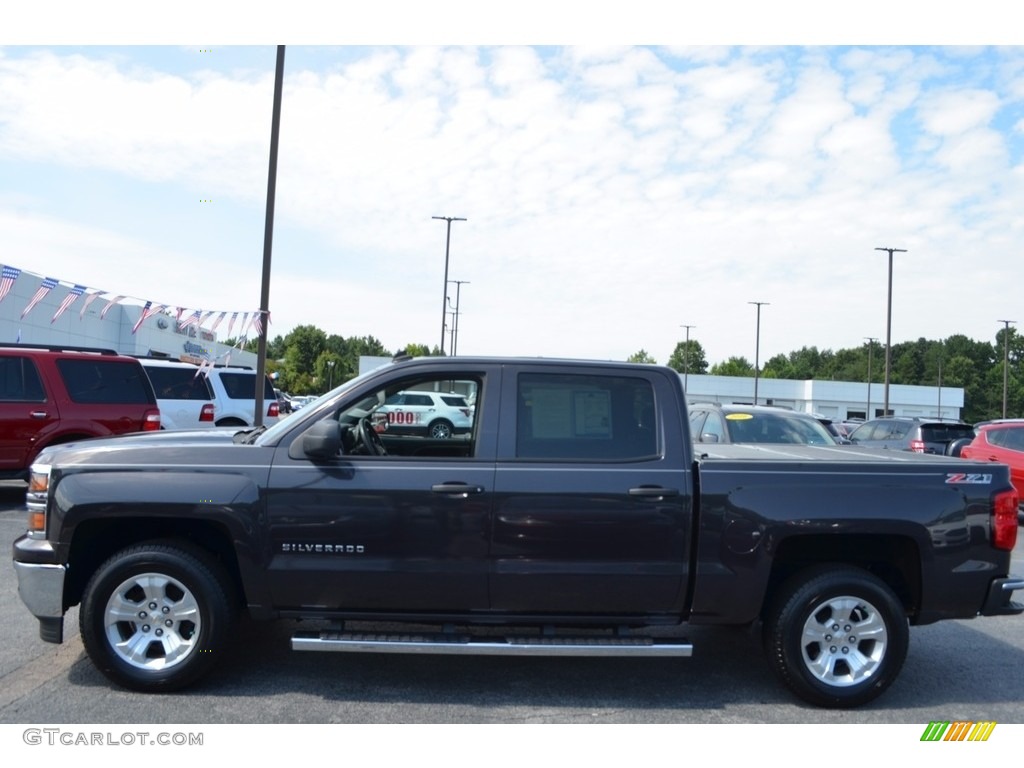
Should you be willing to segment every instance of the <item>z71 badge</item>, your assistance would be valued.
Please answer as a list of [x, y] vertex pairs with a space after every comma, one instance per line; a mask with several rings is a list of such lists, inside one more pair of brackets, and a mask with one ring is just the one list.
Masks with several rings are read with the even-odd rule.
[[946, 484], [992, 484], [992, 474], [968, 473], [949, 473], [946, 477]]

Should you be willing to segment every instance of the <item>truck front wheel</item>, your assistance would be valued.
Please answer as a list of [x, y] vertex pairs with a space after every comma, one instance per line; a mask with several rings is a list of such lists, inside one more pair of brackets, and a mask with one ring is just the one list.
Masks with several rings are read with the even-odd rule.
[[195, 681], [217, 662], [224, 649], [234, 615], [234, 606], [229, 597], [228, 581], [218, 563], [199, 550], [175, 543], [154, 542], [130, 547], [115, 554], [98, 569], [87, 585], [80, 612], [80, 628], [85, 649], [96, 666], [114, 682], [138, 691], [169, 691], [179, 689]]
[[784, 683], [799, 697], [817, 706], [843, 708], [859, 706], [877, 697], [894, 681], [905, 660], [909, 638], [908, 622], [902, 604], [886, 584], [868, 572], [855, 568], [818, 567], [798, 574], [785, 584], [769, 612], [764, 627], [764, 642], [771, 666]]

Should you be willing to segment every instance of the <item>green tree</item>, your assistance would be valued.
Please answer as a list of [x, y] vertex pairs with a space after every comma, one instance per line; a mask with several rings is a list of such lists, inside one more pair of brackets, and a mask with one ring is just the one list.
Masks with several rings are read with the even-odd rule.
[[752, 377], [754, 373], [753, 365], [744, 357], [739, 357], [733, 356], [723, 363], [718, 363], [711, 367], [710, 371], [711, 375]]
[[627, 358], [627, 362], [633, 363], [656, 364], [657, 362], [646, 350], [642, 349], [635, 353], [634, 353]]
[[688, 341], [682, 341], [677, 344], [666, 365], [681, 373], [685, 372], [689, 374], [707, 374], [708, 366], [703, 348], [698, 341], [692, 339]]

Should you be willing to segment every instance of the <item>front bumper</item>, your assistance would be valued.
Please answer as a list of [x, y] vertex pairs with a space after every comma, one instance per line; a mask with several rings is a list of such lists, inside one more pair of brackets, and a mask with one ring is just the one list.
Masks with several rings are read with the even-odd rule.
[[[66, 566], [62, 564], [29, 561], [38, 558], [40, 546], [48, 548], [48, 543], [22, 537], [14, 545], [15, 559], [13, 564], [17, 576], [19, 596], [32, 614], [40, 621], [40, 638], [46, 642], [59, 643], [63, 642], [63, 627], [64, 605], [63, 598]], [[19, 554], [28, 555], [19, 559]]]
[[996, 579], [991, 583], [987, 597], [981, 612], [982, 616], [1011, 615], [1018, 615], [1024, 612], [1024, 603], [1017, 602], [1011, 599], [1014, 591], [1024, 589], [1024, 577], [1009, 577]]

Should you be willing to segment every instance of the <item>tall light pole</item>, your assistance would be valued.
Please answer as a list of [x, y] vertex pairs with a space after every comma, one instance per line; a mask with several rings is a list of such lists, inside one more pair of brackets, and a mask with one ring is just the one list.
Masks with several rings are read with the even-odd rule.
[[889, 416], [889, 398], [891, 355], [891, 325], [892, 303], [892, 276], [893, 254], [897, 252], [905, 253], [907, 249], [902, 249], [886, 247], [876, 247], [875, 250], [888, 252], [888, 290], [887, 309], [885, 369], [884, 386], [884, 395], [883, 416]]
[[760, 322], [761, 306], [770, 304], [767, 302], [748, 302], [748, 304], [756, 305], [757, 309], [756, 339], [755, 350], [755, 368], [754, 395], [753, 403], [756, 407], [758, 403], [759, 360], [759, 350]]
[[[257, 382], [263, 381], [266, 376], [267, 338], [269, 331], [269, 297], [274, 216], [276, 195], [276, 186], [284, 64], [285, 60], [285, 46], [280, 44], [277, 48], [271, 129], [264, 239], [260, 308], [260, 315], [262, 331], [258, 337], [257, 352]], [[255, 386], [254, 426], [263, 426], [264, 386]]]
[[438, 220], [443, 220], [447, 222], [447, 229], [443, 288], [442, 305], [442, 321], [440, 343], [440, 353], [444, 356], [447, 304], [448, 271], [449, 263], [451, 222], [456, 221], [465, 221], [468, 219], [457, 217], [433, 216], [432, 218]]
[[336, 362], [337, 361], [332, 360], [328, 360], [327, 364], [329, 371], [329, 381], [328, 392], [333, 388], [333, 372]]
[[454, 306], [451, 351], [452, 356], [457, 355], [457, 348], [459, 325], [461, 284], [469, 284], [469, 281], [459, 280], [453, 280], [449, 282], [456, 284], [457, 288], [456, 293], [456, 301]]
[[1004, 323], [1005, 327], [1004, 338], [1003, 385], [1002, 408], [1002, 418], [1007, 418], [1008, 390], [1008, 342], [1010, 334], [1010, 324], [1015, 324], [1016, 320], [999, 320], [998, 322]]
[[686, 333], [686, 339], [684, 347], [684, 353], [683, 357], [684, 367], [684, 397], [688, 392], [688, 368], [689, 346], [689, 333], [691, 328], [695, 328], [697, 326], [689, 325], [680, 325], [680, 327], [684, 328]]
[[872, 355], [873, 345], [878, 339], [874, 337], [864, 337], [868, 342], [867, 386], [867, 405], [865, 415], [867, 420], [872, 419], [871, 410], [871, 394], [872, 372]]

